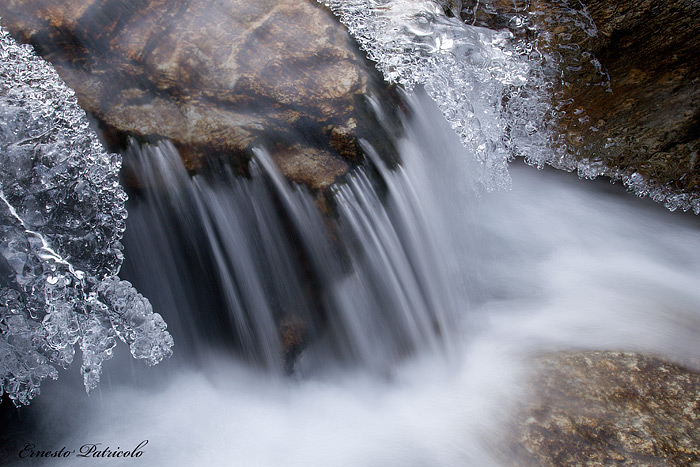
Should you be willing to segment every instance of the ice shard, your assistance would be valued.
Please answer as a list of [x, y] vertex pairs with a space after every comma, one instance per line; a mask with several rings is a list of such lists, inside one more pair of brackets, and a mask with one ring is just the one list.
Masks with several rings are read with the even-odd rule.
[[87, 391], [99, 383], [102, 362], [111, 357], [118, 338], [128, 344], [134, 357], [153, 365], [171, 354], [172, 339], [161, 316], [153, 311], [150, 303], [127, 282], [116, 277], [123, 258], [121, 240], [127, 215], [124, 204], [127, 197], [117, 179], [122, 157], [104, 150], [73, 93], [61, 80], [51, 65], [35, 55], [31, 46], [18, 44], [0, 27], [0, 396], [5, 392], [16, 405], [26, 404], [39, 393], [40, 383], [47, 378], [58, 378], [57, 366], [67, 367], [73, 362], [76, 344], [80, 347], [83, 357], [81, 369]]

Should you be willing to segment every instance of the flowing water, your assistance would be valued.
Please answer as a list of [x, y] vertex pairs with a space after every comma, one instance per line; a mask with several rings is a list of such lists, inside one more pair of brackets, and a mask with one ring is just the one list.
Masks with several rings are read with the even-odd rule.
[[[216, 173], [189, 177], [173, 145], [131, 146], [122, 157], [137, 178], [129, 203], [122, 278], [131, 281], [167, 322], [175, 342], [174, 356], [152, 369], [133, 361], [124, 348], [115, 347], [115, 357], [104, 364], [100, 385], [87, 396], [75, 366], [57, 381], [44, 381], [41, 394], [30, 406], [1, 414], [14, 433], [3, 436], [3, 465], [80, 465], [81, 458], [18, 459], [27, 442], [39, 450], [77, 450], [82, 446], [144, 452], [140, 457], [99, 459], [109, 465], [190, 466], [194, 465], [386, 467], [519, 465], [506, 451], [510, 418], [527, 398], [522, 388], [533, 356], [567, 349], [636, 350], [687, 363], [700, 357], [700, 240], [697, 217], [669, 211], [602, 181], [583, 181], [565, 173], [506, 163], [511, 151], [530, 157], [538, 166], [559, 158], [548, 144], [550, 122], [525, 123], [552, 110], [536, 91], [542, 58], [523, 60], [511, 33], [470, 27], [444, 16], [434, 2], [329, 1], [389, 78], [415, 89], [404, 96], [403, 133], [394, 140], [401, 162], [393, 167], [364, 142], [367, 161], [322, 199], [282, 179], [264, 145], [257, 148], [246, 177], [226, 167]], [[160, 352], [141, 357], [157, 361], [169, 352], [170, 338], [141, 296], [141, 308]], [[96, 345], [99, 363], [113, 348]], [[379, 103], [374, 103], [378, 122], [385, 120]], [[500, 108], [506, 94], [513, 94], [508, 108]], [[512, 183], [512, 191], [487, 191]], [[136, 290], [121, 283], [133, 299]], [[18, 210], [5, 209], [21, 222]], [[23, 223], [16, 235], [31, 231]]]
[[[700, 289], [700, 241], [697, 217], [670, 213], [658, 205], [629, 196], [619, 186], [579, 180], [566, 173], [513, 165], [513, 191], [479, 195], [465, 182], [471, 169], [460, 142], [422, 91], [407, 97], [414, 116], [405, 120], [406, 136], [398, 142], [404, 163], [390, 171], [377, 159], [336, 191], [338, 220], [331, 239], [307, 192], [284, 183], [261, 148], [250, 179], [227, 175], [217, 180], [188, 179], [168, 145], [131, 151], [154, 188], [130, 200], [125, 273], [165, 317], [182, 352], [158, 367], [146, 369], [132, 364], [120, 353], [105, 368], [102, 385], [88, 397], [67, 378], [45, 384], [44, 395], [32, 403], [22, 440], [30, 438], [42, 449], [77, 449], [87, 443], [129, 450], [148, 439], [142, 459], [108, 459], [113, 465], [147, 465], [344, 466], [482, 466], [502, 463], [509, 416], [519, 405], [530, 355], [564, 349], [619, 349], [649, 352], [679, 360], [700, 356]], [[324, 313], [326, 325], [309, 331], [311, 343], [293, 363], [294, 374], [283, 375], [276, 324], [285, 317], [284, 303], [298, 320], [312, 319], [302, 313]], [[221, 341], [244, 341], [238, 360]], [[52, 459], [30, 465], [76, 465], [76, 459]], [[316, 278], [315, 291], [304, 290], [299, 273]]]
[[[273, 369], [281, 367], [285, 328], [311, 344], [299, 364], [312, 360], [317, 362], [332, 354], [337, 361], [387, 371], [406, 354], [425, 348], [448, 353], [458, 310], [468, 305], [457, 303], [459, 283], [453, 264], [458, 249], [449, 239], [446, 226], [434, 221], [435, 213], [446, 211], [426, 190], [421, 171], [407, 165], [392, 172], [377, 156], [371, 165], [381, 179], [375, 182], [367, 173], [370, 167], [357, 169], [345, 184], [337, 186], [334, 194], [338, 220], [325, 222], [310, 193], [300, 187], [289, 187], [264, 149], [256, 149], [250, 180], [227, 173], [212, 180], [189, 177], [173, 145], [163, 144], [155, 147], [133, 148], [127, 158], [139, 166], [133, 171], [141, 175], [145, 193], [131, 207], [130, 233], [125, 239], [126, 250], [134, 248], [122, 274], [139, 286], [172, 323], [185, 322], [178, 330], [186, 345], [197, 346], [203, 335], [236, 343], [247, 359]], [[292, 372], [298, 348], [286, 361], [286, 372]], [[193, 320], [198, 312], [205, 320]], [[420, 154], [405, 154], [418, 159]]]

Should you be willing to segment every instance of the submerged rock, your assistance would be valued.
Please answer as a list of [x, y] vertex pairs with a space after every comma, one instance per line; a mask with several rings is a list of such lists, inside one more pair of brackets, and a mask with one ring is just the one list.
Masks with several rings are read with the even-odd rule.
[[536, 373], [531, 383], [535, 396], [520, 413], [516, 425], [518, 433], [511, 444], [512, 453], [518, 465], [566, 466], [601, 466], [605, 465], [654, 466], [683, 466], [700, 465], [700, 373], [653, 357], [631, 353], [609, 352], [556, 353], [539, 359]]
[[95, 116], [111, 142], [120, 145], [128, 135], [143, 141], [168, 138], [178, 147], [189, 169], [196, 172], [208, 157], [216, 157], [245, 166], [252, 146], [259, 144], [274, 146], [276, 160], [287, 177], [316, 189], [323, 189], [348, 170], [348, 164], [359, 160], [357, 140], [363, 125], [371, 125], [366, 118], [358, 118], [366, 95], [377, 74], [359, 54], [343, 27], [317, 1], [263, 0], [252, 2], [237, 0], [191, 2], [186, 0], [69, 0], [58, 3], [52, 0], [16, 0], [0, 4], [0, 18], [16, 38], [34, 45], [42, 56], [53, 63], [62, 78], [75, 90], [81, 106]]

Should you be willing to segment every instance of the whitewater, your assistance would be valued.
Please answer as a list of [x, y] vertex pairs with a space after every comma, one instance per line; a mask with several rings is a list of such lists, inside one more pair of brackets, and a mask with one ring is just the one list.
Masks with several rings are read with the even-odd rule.
[[[46, 253], [50, 241], [57, 241], [49, 221], [21, 216], [9, 200], [36, 203], [32, 190], [9, 196], [11, 173], [3, 181], [3, 210], [15, 242], [3, 242], [4, 253], [26, 241], [34, 258], [29, 273], [14, 255], [20, 278], [49, 293], [35, 308], [24, 307], [26, 335], [46, 336], [38, 320], [53, 313], [51, 295], [56, 285], [65, 296], [60, 311], [69, 325], [49, 328], [68, 335], [53, 342], [59, 367], [72, 363], [75, 344], [95, 361], [58, 372], [44, 366], [23, 376], [33, 387], [13, 390], [27, 401], [42, 392], [23, 413], [16, 436], [47, 451], [92, 449], [125, 452], [140, 446], [141, 456], [110, 457], [110, 465], [383, 466], [517, 465], [508, 449], [514, 415], [531, 400], [526, 386], [536, 357], [569, 350], [621, 350], [651, 354], [690, 366], [700, 355], [700, 289], [700, 242], [698, 218], [630, 195], [624, 187], [547, 168], [540, 170], [512, 160], [518, 154], [534, 165], [576, 169], [586, 176], [598, 175], [599, 166], [572, 162], [550, 145], [552, 107], [539, 90], [543, 61], [518, 48], [511, 33], [470, 27], [444, 13], [435, 2], [379, 2], [366, 0], [330, 3], [388, 79], [403, 85], [405, 107], [395, 139], [401, 161], [395, 168], [365, 142], [366, 162], [333, 188], [334, 217], [323, 217], [312, 192], [283, 180], [263, 143], [255, 148], [248, 178], [226, 172], [212, 178], [188, 175], [173, 144], [132, 145], [119, 157], [104, 153], [68, 90], [58, 85], [79, 125], [71, 130], [86, 145], [69, 159], [56, 158], [74, 169], [87, 197], [98, 195], [90, 176], [109, 181], [103, 213], [88, 211], [110, 235], [96, 262], [65, 263]], [[291, 316], [308, 338], [303, 347], [280, 359], [279, 316]], [[114, 181], [122, 159], [136, 168], [145, 189], [128, 201]], [[87, 303], [98, 311], [90, 314], [96, 339], [85, 339], [72, 315]], [[73, 455], [67, 458], [33, 459], [32, 465], [77, 465]], [[130, 328], [115, 318], [129, 303], [138, 305]], [[380, 104], [373, 101], [377, 121], [393, 129]], [[70, 222], [77, 230], [68, 247], [80, 249], [80, 222]], [[644, 183], [620, 176], [641, 194], [649, 194]], [[672, 207], [694, 208], [665, 195], [657, 197]], [[27, 185], [33, 189], [48, 177], [32, 172]], [[37, 64], [27, 48], [13, 55]], [[149, 369], [133, 361], [132, 356], [157, 364]], [[521, 95], [502, 108], [504, 93]], [[27, 465], [25, 459], [11, 458], [7, 465]], [[35, 231], [45, 235], [46, 243], [33, 241]], [[91, 162], [104, 170], [84, 173]], [[42, 136], [36, 120], [30, 137]], [[115, 345], [119, 337], [131, 348]], [[33, 156], [18, 150], [23, 161]]]

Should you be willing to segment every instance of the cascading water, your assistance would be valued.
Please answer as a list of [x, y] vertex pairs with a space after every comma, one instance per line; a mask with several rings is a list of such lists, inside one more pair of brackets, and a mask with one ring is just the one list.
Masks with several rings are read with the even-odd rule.
[[[30, 424], [16, 435], [22, 445], [7, 448], [9, 465], [28, 465], [15, 456], [30, 436], [39, 449], [77, 448], [88, 442], [128, 450], [147, 440], [141, 459], [105, 458], [112, 465], [384, 466], [449, 466], [519, 464], [500, 449], [510, 412], [518, 402], [520, 379], [532, 354], [568, 349], [621, 349], [656, 353], [672, 360], [698, 356], [700, 248], [697, 218], [673, 215], [654, 206], [621, 196], [606, 185], [573, 180], [565, 174], [513, 167], [513, 191], [476, 196], [479, 189], [504, 184], [506, 148], [498, 137], [509, 117], [497, 112], [504, 92], [529, 76], [499, 45], [506, 35], [479, 30], [440, 39], [444, 45], [473, 41], [461, 70], [477, 69], [460, 98], [471, 103], [449, 125], [427, 93], [435, 95], [439, 77], [405, 96], [404, 136], [396, 139], [402, 163], [390, 169], [368, 144], [364, 147], [369, 161], [332, 189], [333, 216], [323, 217], [312, 194], [283, 180], [263, 146], [256, 149], [247, 178], [229, 171], [190, 179], [172, 145], [132, 146], [124, 156], [139, 178], [130, 202], [123, 277], [129, 278], [166, 319], [180, 350], [167, 366], [143, 371], [117, 350], [112, 365], [105, 365], [102, 384], [89, 398], [67, 379], [44, 383], [45, 394], [29, 407]], [[35, 459], [34, 465], [76, 465], [74, 458]], [[539, 134], [528, 144], [525, 130], [518, 145], [546, 151]], [[411, 32], [427, 38], [430, 21]], [[455, 121], [464, 122], [460, 136], [451, 131]], [[492, 52], [503, 61], [482, 60]], [[278, 375], [283, 368], [293, 377]]]
[[[121, 365], [108, 365], [97, 397], [88, 398], [72, 388], [49, 387], [78, 404], [56, 409], [48, 398], [38, 398], [29, 408], [40, 414], [35, 430], [49, 446], [77, 446], [90, 441], [130, 449], [148, 438], [143, 459], [109, 459], [116, 465], [137, 465], [147, 458], [149, 465], [378, 466], [518, 465], [501, 450], [509, 413], [518, 405], [519, 382], [531, 354], [566, 349], [618, 349], [652, 352], [674, 360], [700, 355], [695, 332], [700, 326], [697, 310], [700, 252], [696, 218], [673, 215], [659, 206], [624, 196], [608, 185], [577, 181], [566, 174], [513, 167], [514, 191], [475, 198], [473, 187], [458, 183], [471, 171], [459, 140], [421, 91], [406, 98], [414, 116], [406, 121], [406, 136], [398, 144], [405, 164], [392, 172], [375, 163], [384, 180], [381, 190], [361, 171], [337, 189], [338, 221], [336, 242], [345, 245], [344, 255], [338, 258], [308, 194], [281, 181], [261, 149], [249, 179], [227, 175], [218, 180], [188, 179], [168, 145], [133, 150], [131, 157], [152, 165], [140, 170], [153, 176], [141, 199], [132, 199], [130, 224], [125, 241], [134, 281], [164, 313], [185, 353], [189, 320], [207, 321], [190, 341], [202, 358], [146, 371]], [[278, 376], [232, 360], [228, 351], [211, 345], [211, 334], [248, 336], [257, 351], [279, 354], [279, 336], [267, 325], [281, 318], [275, 302], [286, 294], [328, 314], [325, 339], [321, 331], [296, 363], [297, 378]], [[240, 312], [232, 305], [262, 296], [256, 311], [270, 313], [237, 329], [230, 318]], [[294, 289], [300, 270], [329, 274], [319, 279], [318, 298]], [[467, 336], [451, 341], [451, 359], [425, 345], [451, 336]], [[238, 291], [238, 281], [260, 289], [235, 299], [227, 297], [222, 284]], [[259, 244], [256, 257], [232, 258], [253, 242]], [[74, 459], [51, 459], [37, 465], [74, 465]], [[303, 258], [311, 242], [326, 256]], [[280, 270], [268, 270], [267, 258], [274, 255], [280, 262]], [[442, 325], [413, 333], [415, 326], [434, 321]], [[338, 356], [360, 364], [353, 366], [333, 364]], [[182, 249], [188, 258], [172, 257], [171, 245]], [[423, 149], [432, 147], [441, 157], [430, 160]], [[423, 347], [422, 351], [401, 355], [411, 344]], [[401, 305], [410, 307], [403, 316], [392, 315]], [[372, 324], [352, 322], [353, 312]], [[282, 281], [272, 285], [267, 274]], [[363, 353], [364, 344], [377, 353]], [[392, 319], [396, 328], [383, 328]], [[206, 310], [221, 307], [219, 315]]]
[[[136, 183], [145, 187], [130, 208], [132, 228], [124, 239], [128, 250], [133, 245], [137, 253], [128, 255], [126, 274], [144, 290], [166, 317], [170, 323], [186, 322], [179, 332], [199, 332], [210, 336], [226, 325], [231, 333], [218, 336], [236, 342], [249, 360], [259, 360], [269, 367], [280, 367], [284, 351], [292, 351], [286, 362], [288, 372], [302, 340], [320, 341], [305, 352], [303, 360], [318, 360], [329, 351], [339, 359], [386, 372], [399, 358], [420, 348], [448, 349], [459, 307], [455, 300], [456, 276], [445, 274], [454, 252], [434, 214], [443, 209], [432, 198], [421, 196], [425, 180], [412, 180], [403, 168], [392, 171], [376, 156], [371, 167], [378, 175], [383, 186], [372, 180], [365, 169], [357, 169], [346, 182], [335, 189], [337, 220], [331, 225], [334, 241], [310, 193], [300, 187], [289, 187], [264, 149], [256, 149], [250, 179], [236, 177], [230, 172], [211, 180], [189, 177], [174, 146], [166, 143], [153, 147], [132, 147], [126, 157], [137, 166], [133, 171], [143, 177]], [[299, 342], [285, 350], [286, 332], [295, 334]], [[192, 323], [194, 313], [212, 317], [212, 322]], [[178, 258], [186, 250], [191, 265]], [[184, 341], [196, 341], [201, 335], [189, 335]], [[406, 162], [421, 155], [406, 153]]]

